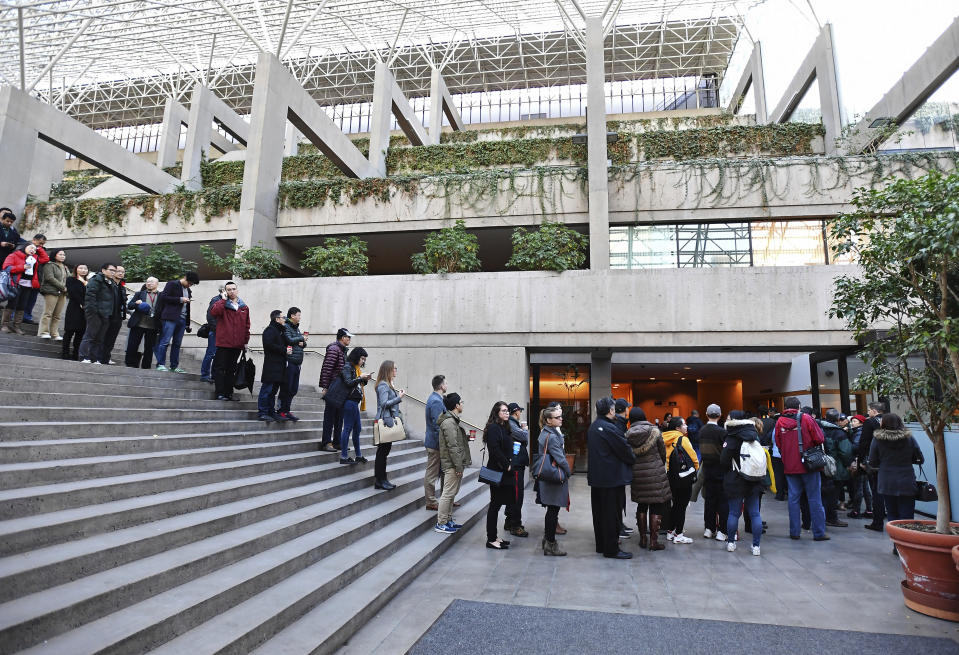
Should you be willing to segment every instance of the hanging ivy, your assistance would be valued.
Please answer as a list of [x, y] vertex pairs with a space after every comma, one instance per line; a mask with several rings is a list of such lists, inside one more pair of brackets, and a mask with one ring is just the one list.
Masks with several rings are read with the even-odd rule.
[[678, 130], [660, 130], [644, 132], [635, 135], [637, 149], [643, 159], [669, 158], [679, 160], [700, 159], [706, 157], [724, 157], [754, 155], [779, 156], [812, 155], [812, 139], [825, 136], [822, 124], [796, 123], [785, 123], [756, 126], [734, 125]]

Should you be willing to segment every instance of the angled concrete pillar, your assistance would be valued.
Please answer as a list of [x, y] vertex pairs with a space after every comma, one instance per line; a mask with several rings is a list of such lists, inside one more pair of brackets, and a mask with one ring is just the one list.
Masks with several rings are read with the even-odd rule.
[[278, 195], [284, 152], [287, 120], [350, 177], [374, 177], [378, 173], [349, 139], [332, 121], [274, 55], [261, 51], [257, 63], [252, 104], [251, 120], [237, 228], [237, 244], [246, 248], [260, 244], [280, 250], [285, 265], [298, 269], [296, 254], [275, 238]]
[[148, 193], [164, 193], [176, 187], [177, 180], [152, 164], [99, 134], [51, 106], [41, 102], [13, 87], [0, 87], [0, 153], [0, 194], [18, 214], [22, 211], [25, 201], [38, 138], [95, 166]]
[[284, 147], [284, 152], [285, 156], [296, 156], [298, 153], [298, 143], [301, 135], [292, 124], [287, 124], [286, 129]]
[[31, 170], [28, 194], [41, 201], [49, 201], [51, 186], [63, 180], [65, 157], [64, 151], [44, 141], [37, 139], [33, 164]]
[[756, 42], [748, 62], [734, 92], [727, 108], [730, 113], [737, 114], [747, 92], [751, 91], [754, 97], [756, 124], [765, 124], [768, 116], [762, 63], [761, 42]]
[[590, 379], [590, 413], [594, 420], [597, 418], [595, 409], [597, 401], [602, 398], [611, 395], [612, 389], [611, 351], [591, 352]]
[[214, 118], [229, 133], [243, 143], [248, 141], [250, 133], [250, 126], [208, 88], [198, 83], [193, 90], [187, 123], [188, 128], [183, 160], [181, 179], [188, 189], [195, 190], [202, 188], [200, 165], [212, 145], [225, 154], [237, 147], [213, 129]]
[[603, 24], [601, 17], [588, 17], [586, 21], [585, 41], [586, 46], [587, 99], [589, 241], [590, 249], [590, 269], [595, 270], [607, 270], [610, 264], [609, 247], [608, 157], [606, 135], [604, 43]]
[[181, 126], [187, 123], [190, 112], [181, 104], [170, 97], [165, 102], [163, 118], [161, 126], [161, 134], [159, 139], [156, 165], [162, 169], [176, 165]]
[[462, 131], [466, 129], [465, 125], [454, 103], [439, 69], [433, 67], [431, 75], [431, 104], [429, 138], [430, 144], [437, 144], [441, 143], [442, 119], [445, 114], [451, 126], [454, 131]]
[[959, 69], [959, 17], [952, 23], [890, 89], [851, 131], [851, 136], [845, 148], [846, 154], [860, 154], [881, 144], [882, 129], [890, 124], [901, 125], [937, 90]]
[[842, 118], [833, 41], [832, 25], [827, 23], [822, 30], [794, 76], [781, 100], [769, 115], [769, 123], [782, 123], [787, 122], [813, 82], [817, 81], [820, 100], [822, 119], [825, 130], [825, 149], [827, 153], [834, 153], [837, 148], [836, 141], [840, 135], [843, 123]]
[[374, 86], [371, 116], [370, 151], [369, 160], [382, 177], [386, 175], [386, 152], [389, 147], [391, 116], [395, 116], [400, 127], [412, 145], [425, 145], [429, 138], [415, 113], [399, 87], [385, 62], [377, 62], [375, 69]]

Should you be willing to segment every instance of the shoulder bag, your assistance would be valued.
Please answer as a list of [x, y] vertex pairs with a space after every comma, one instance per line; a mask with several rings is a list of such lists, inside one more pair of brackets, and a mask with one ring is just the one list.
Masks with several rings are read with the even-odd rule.
[[[549, 453], [548, 448], [550, 434], [547, 431], [547, 438], [537, 471], [533, 476], [536, 480], [555, 483], [563, 483], [565, 480], [565, 475], [562, 469], [559, 468]], [[548, 461], [550, 466], [545, 466]]]
[[[802, 412], [796, 412], [798, 447], [803, 465], [809, 472], [822, 471], [826, 466], [826, 455], [821, 445], [814, 446], [807, 450], [804, 450], [802, 434]], [[833, 470], [835, 473], [835, 462], [833, 462]]]
[[[374, 445], [397, 442], [406, 439], [406, 434], [402, 419], [398, 416], [392, 417], [393, 425], [389, 426], [383, 420], [382, 412], [379, 412], [373, 426]], [[331, 387], [338, 381], [342, 384], [340, 376], [338, 374]], [[343, 402], [345, 405], [345, 395]]]
[[[489, 468], [484, 464], [480, 469], [478, 478], [480, 482], [493, 486], [497, 486], [501, 484], [504, 472], [498, 471]], [[483, 459], [486, 460], [486, 448], [484, 445], [483, 452]]]

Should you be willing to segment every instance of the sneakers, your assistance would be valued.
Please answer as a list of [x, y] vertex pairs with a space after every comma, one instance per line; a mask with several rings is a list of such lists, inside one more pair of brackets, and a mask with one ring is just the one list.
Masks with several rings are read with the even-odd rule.
[[156, 366], [156, 370], [162, 372], [167, 372], [171, 369], [169, 369], [165, 366], [161, 364]]
[[715, 532], [715, 539], [719, 541], [726, 541], [728, 536], [720, 531]]
[[751, 546], [751, 554], [754, 556], [760, 556], [760, 547], [758, 546]]
[[737, 544], [734, 542], [730, 542], [726, 544], [726, 548], [727, 552], [733, 552], [737, 549]]
[[669, 530], [666, 535], [667, 540], [669, 541], [673, 541], [676, 535], [674, 531], [670, 530]]
[[187, 371], [179, 367], [177, 367], [171, 370], [175, 373], [183, 374], [187, 373]]
[[455, 523], [452, 519], [448, 521], [448, 525], [449, 525], [456, 530], [458, 530], [462, 528], [462, 524]]
[[436, 524], [433, 531], [443, 534], [453, 534], [457, 532], [458, 528], [453, 527], [450, 522], [443, 524]]
[[365, 457], [359, 456], [358, 455], [355, 459], [356, 464], [363, 464], [368, 463], [368, 461]]
[[54, 337], [53, 337], [55, 341], [61, 342], [63, 341], [63, 337], [59, 335], [58, 335]]
[[273, 417], [267, 414], [258, 414], [257, 419], [265, 422], [266, 423], [270, 423], [274, 421]]
[[339, 463], [342, 465], [353, 465], [357, 463], [351, 458], [340, 458]]
[[631, 535], [636, 531], [632, 528], [624, 525], [622, 529], [622, 532], [628, 535]]
[[622, 529], [619, 534], [619, 538], [622, 539], [627, 539], [631, 536], [631, 532], [629, 532], [625, 529]]
[[693, 540], [681, 533], [675, 535], [672, 541], [677, 544], [688, 544], [693, 543]]
[[299, 420], [299, 418], [294, 416], [291, 412], [280, 412], [278, 416], [280, 416], [278, 420], [285, 421], [290, 421], [295, 422]]
[[703, 534], [704, 538], [708, 539], [712, 539], [717, 534], [713, 532], [713, 531], [709, 529], [705, 529]]
[[830, 527], [848, 527], [848, 523], [837, 519], [832, 521], [826, 521], [826, 525]]
[[43, 333], [39, 335], [40, 340], [41, 339], [50, 339], [52, 338], [50, 334], [48, 333]]
[[83, 359], [79, 361], [82, 364], [90, 364], [93, 362], [89, 359]]

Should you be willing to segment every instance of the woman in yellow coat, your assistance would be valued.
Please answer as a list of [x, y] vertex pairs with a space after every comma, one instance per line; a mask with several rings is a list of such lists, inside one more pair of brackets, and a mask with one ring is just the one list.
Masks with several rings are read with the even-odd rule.
[[[678, 544], [690, 544], [693, 540], [683, 534], [686, 510], [691, 498], [693, 485], [699, 466], [699, 462], [694, 449], [687, 435], [685, 420], [680, 415], [670, 419], [662, 436], [666, 449], [666, 467], [672, 495], [672, 501], [666, 524], [668, 540]], [[674, 453], [677, 448], [681, 448], [682, 454]]]

